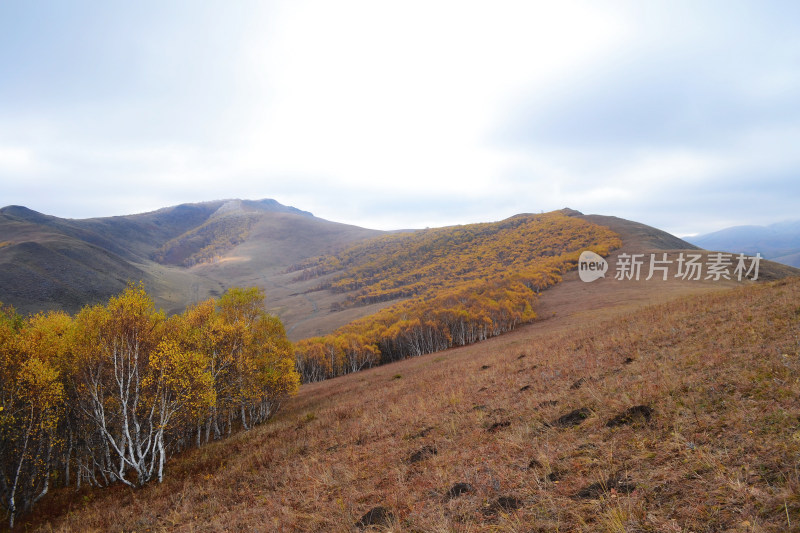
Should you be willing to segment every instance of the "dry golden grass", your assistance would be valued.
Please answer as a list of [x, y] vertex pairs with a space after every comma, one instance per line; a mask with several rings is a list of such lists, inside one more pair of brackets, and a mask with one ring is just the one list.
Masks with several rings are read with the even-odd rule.
[[[64, 491], [53, 494], [23, 528], [44, 531], [351, 531], [368, 510], [381, 505], [391, 513], [382, 528], [394, 531], [454, 532], [606, 531], [610, 532], [799, 531], [800, 519], [800, 280], [794, 279], [678, 299], [609, 318], [602, 310], [582, 315], [583, 322], [560, 328], [543, 328], [536, 324], [479, 344], [420, 357], [304, 387], [269, 424], [175, 458], [168, 464], [166, 482], [136, 491], [121, 488], [82, 492]], [[605, 423], [629, 408], [641, 405], [651, 407], [653, 415], [611, 428]], [[589, 410], [588, 417], [576, 426], [562, 427], [556, 419], [581, 407]], [[468, 483], [474, 490], [451, 498], [447, 492], [457, 483]]]

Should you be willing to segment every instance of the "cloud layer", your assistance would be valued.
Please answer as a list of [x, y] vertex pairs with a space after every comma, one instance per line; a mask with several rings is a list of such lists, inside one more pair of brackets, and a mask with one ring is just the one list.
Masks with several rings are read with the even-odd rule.
[[631, 218], [681, 234], [701, 233], [736, 224], [762, 224], [797, 216], [800, 122], [800, 39], [793, 25], [800, 12], [795, 2], [491, 2], [236, 2], [183, 2], [3, 2], [0, 13], [0, 204], [22, 204], [50, 214], [77, 218], [139, 212], [177, 203], [232, 197], [273, 198], [330, 219], [379, 228], [419, 227], [500, 219], [517, 213], [568, 207]]

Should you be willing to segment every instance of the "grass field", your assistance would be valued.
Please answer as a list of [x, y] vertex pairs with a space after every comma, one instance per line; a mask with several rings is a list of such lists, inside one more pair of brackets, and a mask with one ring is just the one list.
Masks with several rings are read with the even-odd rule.
[[23, 528], [45, 531], [129, 530], [142, 531], [355, 531], [365, 528], [400, 531], [794, 531], [800, 524], [800, 282], [793, 279], [693, 295], [675, 289], [672, 301], [654, 305], [567, 312], [567, 297], [549, 304], [558, 311], [552, 318], [479, 344], [412, 359], [301, 388], [272, 423], [173, 459], [165, 483], [134, 491], [119, 487], [105, 491], [59, 491], [40, 505], [38, 514]]

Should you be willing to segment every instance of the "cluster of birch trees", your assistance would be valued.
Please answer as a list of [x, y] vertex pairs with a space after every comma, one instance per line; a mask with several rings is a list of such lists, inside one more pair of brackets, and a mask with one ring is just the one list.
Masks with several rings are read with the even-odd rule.
[[473, 282], [462, 288], [450, 290], [426, 299], [414, 299], [396, 304], [367, 317], [350, 323], [332, 334], [303, 340], [296, 343], [296, 365], [304, 382], [311, 382], [349, 373], [368, 367], [470, 344], [510, 331], [536, 318], [533, 308], [538, 291], [559, 281], [561, 269], [549, 265], [530, 277], [515, 276], [511, 278], [484, 283]]
[[294, 267], [300, 280], [326, 275], [319, 288], [347, 295], [337, 308], [354, 307], [378, 302], [402, 299], [374, 314], [352, 322], [329, 335], [303, 340], [296, 344], [297, 368], [304, 381], [315, 381], [356, 371], [366, 367], [473, 343], [507, 332], [536, 318], [533, 307], [539, 292], [559, 282], [562, 274], [576, 265], [581, 251], [587, 249], [603, 255], [622, 244], [617, 235], [607, 228], [558, 212], [537, 215], [520, 215], [500, 222], [475, 224], [388, 235], [357, 244], [336, 255], [310, 259]]
[[11, 528], [17, 515], [28, 510], [53, 486], [107, 486], [115, 482], [138, 487], [152, 480], [162, 481], [166, 459], [189, 446], [197, 446], [267, 420], [300, 385], [292, 347], [278, 318], [263, 312], [263, 294], [257, 289], [231, 289], [218, 299], [205, 301], [169, 318], [157, 310], [142, 285], [130, 285], [123, 293], [110, 299], [107, 304], [85, 308], [74, 317], [62, 312], [43, 313], [24, 318], [0, 304], [0, 505], [6, 510]]

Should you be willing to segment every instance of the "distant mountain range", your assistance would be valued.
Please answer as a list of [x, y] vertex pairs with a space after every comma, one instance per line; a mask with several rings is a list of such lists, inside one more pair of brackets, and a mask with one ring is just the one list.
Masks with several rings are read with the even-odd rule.
[[732, 227], [703, 235], [688, 237], [684, 239], [704, 249], [752, 255], [760, 253], [762, 257], [790, 266], [800, 267], [800, 220], [780, 222], [766, 226], [745, 225]]

